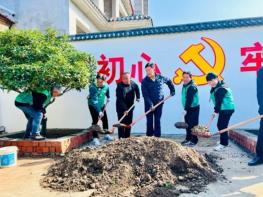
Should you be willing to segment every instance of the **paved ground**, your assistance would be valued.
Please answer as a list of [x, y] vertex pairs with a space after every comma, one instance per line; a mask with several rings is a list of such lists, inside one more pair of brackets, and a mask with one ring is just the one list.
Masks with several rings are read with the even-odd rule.
[[[258, 167], [248, 167], [246, 162], [250, 159], [248, 154], [244, 152], [232, 143], [229, 148], [220, 153], [215, 154], [221, 158], [218, 162], [224, 168], [224, 174], [228, 180], [224, 180], [208, 185], [206, 192], [201, 193], [198, 195], [184, 194], [183, 197], [195, 196], [206, 197], [228, 196], [233, 197], [248, 197], [252, 196], [263, 197], [263, 165]], [[0, 169], [0, 197], [26, 197], [30, 196], [47, 197], [56, 197], [54, 196], [63, 197], [85, 197], [89, 196], [90, 192], [70, 193], [65, 193], [51, 192], [48, 190], [42, 189], [39, 185], [39, 180], [41, 179], [41, 175], [45, 172], [49, 165], [53, 163], [55, 159], [45, 158], [23, 158], [18, 160], [18, 166], [4, 169]], [[200, 144], [196, 147], [200, 152], [207, 153], [213, 152], [212, 147], [216, 144], [217, 138], [212, 139], [201, 140]], [[174, 139], [178, 141], [182, 140], [181, 136]]]

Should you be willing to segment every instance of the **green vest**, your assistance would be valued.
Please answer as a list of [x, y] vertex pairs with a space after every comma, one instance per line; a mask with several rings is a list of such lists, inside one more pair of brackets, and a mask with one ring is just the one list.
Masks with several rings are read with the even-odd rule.
[[37, 93], [41, 93], [45, 95], [46, 95], [47, 98], [46, 99], [44, 103], [43, 104], [43, 108], [47, 107], [47, 106], [50, 102], [52, 98], [51, 92], [48, 90], [44, 90], [42, 91], [37, 91]]
[[106, 94], [109, 88], [107, 84], [104, 84], [103, 87], [99, 88], [96, 84], [92, 84], [90, 88], [91, 89], [90, 93], [91, 93], [89, 96], [88, 100], [88, 104], [94, 106], [99, 106], [97, 107], [102, 108], [104, 106], [106, 97]]
[[25, 104], [32, 105], [33, 103], [32, 93], [30, 92], [23, 92], [19, 94], [18, 95], [15, 100], [16, 102]]
[[[33, 100], [32, 93], [30, 92], [23, 92], [21, 93], [16, 97], [15, 101], [21, 103], [31, 105], [33, 105]], [[47, 98], [43, 104], [44, 109], [49, 104], [52, 97], [50, 91], [46, 90], [42, 91], [38, 91], [36, 92], [41, 93], [45, 95], [46, 95]]]
[[223, 101], [221, 105], [220, 110], [234, 110], [235, 108], [233, 96], [232, 91], [230, 88], [222, 87], [223, 86], [219, 87], [218, 87], [211, 93], [210, 98], [215, 106], [216, 103], [215, 98], [215, 94], [218, 90], [220, 88], [224, 88], [228, 91], [227, 92], [224, 98], [223, 97]]
[[[192, 82], [191, 82], [185, 86], [182, 87], [182, 91], [181, 98], [183, 107], [185, 107], [187, 95], [187, 90], [188, 92], [189, 87], [193, 86], [196, 87], [196, 85]], [[191, 108], [199, 106], [199, 99], [198, 92], [196, 92], [193, 99], [191, 106], [190, 106]]]

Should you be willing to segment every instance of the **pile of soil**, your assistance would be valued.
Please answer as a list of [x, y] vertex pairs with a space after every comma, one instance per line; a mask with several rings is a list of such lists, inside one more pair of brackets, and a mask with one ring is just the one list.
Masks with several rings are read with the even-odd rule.
[[97, 149], [91, 149], [89, 148], [76, 150], [68, 154], [62, 159], [50, 167], [47, 173], [41, 181], [41, 185], [45, 188], [49, 188], [53, 190], [66, 192], [69, 191], [85, 191], [93, 188], [93, 196], [167, 196], [177, 196], [182, 193], [192, 193], [196, 194], [204, 190], [205, 186], [211, 182], [215, 181], [219, 174], [219, 171], [214, 162], [210, 162], [207, 155], [203, 156], [193, 149], [182, 146], [173, 141], [165, 139], [146, 137], [132, 137], [134, 138], [125, 139], [109, 143]]

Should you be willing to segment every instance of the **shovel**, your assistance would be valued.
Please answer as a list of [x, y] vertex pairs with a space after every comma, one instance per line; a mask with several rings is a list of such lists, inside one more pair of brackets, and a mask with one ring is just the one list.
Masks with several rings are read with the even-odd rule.
[[[130, 128], [135, 125], [135, 124], [141, 120], [150, 113], [152, 112], [152, 109], [149, 109], [148, 111], [144, 113], [140, 116], [134, 121], [129, 125], [124, 124], [120, 123], [121, 124], [116, 125], [116, 127], [121, 128]], [[173, 96], [170, 95], [168, 96], [162, 100], [154, 106], [152, 107], [155, 108], [156, 108], [162, 104], [167, 100]]]
[[122, 123], [121, 122], [128, 114], [134, 107], [135, 105], [135, 101], [134, 104], [127, 110], [127, 114], [124, 114], [115, 125], [114, 123], [112, 129], [110, 129], [110, 133], [113, 133], [115, 129], [115, 128], [119, 128], [122, 127]]
[[207, 125], [199, 125], [192, 128], [192, 134], [195, 135], [197, 133], [201, 133], [201, 132], [205, 133], [209, 132], [209, 129], [215, 117], [215, 115], [212, 115]]
[[175, 123], [175, 127], [179, 129], [187, 129], [188, 128], [188, 124], [186, 122], [185, 124], [184, 118], [185, 114], [183, 111], [182, 116], [182, 121], [181, 122], [177, 122]]
[[226, 132], [230, 130], [235, 129], [247, 124], [255, 121], [259, 119], [263, 118], [263, 115], [259, 115], [257, 116], [252, 118], [241, 122], [228, 127], [228, 128], [223, 129], [216, 132], [217, 133], [211, 134], [211, 132], [209, 130], [205, 132], [203, 131], [198, 132], [194, 131], [193, 130], [193, 134], [200, 137], [209, 138], [213, 136], [215, 136]]
[[[92, 126], [88, 128], [88, 130], [92, 130], [98, 132], [102, 132], [103, 131], [101, 127], [99, 125], [100, 120], [101, 122], [102, 117], [99, 117], [97, 122], [96, 125], [92, 125]], [[105, 113], [107, 107], [109, 103], [108, 101], [107, 101], [104, 107], [102, 112]]]

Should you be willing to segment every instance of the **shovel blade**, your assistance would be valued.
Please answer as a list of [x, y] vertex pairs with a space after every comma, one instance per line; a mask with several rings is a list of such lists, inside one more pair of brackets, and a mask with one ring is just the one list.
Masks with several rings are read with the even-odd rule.
[[102, 128], [98, 125], [93, 125], [89, 127], [88, 130], [96, 131], [97, 132], [101, 132], [102, 130]]
[[192, 132], [192, 135], [194, 135], [198, 137], [206, 138], [210, 138], [212, 136], [210, 132]]
[[188, 124], [184, 122], [176, 122], [175, 125], [176, 128], [181, 129], [187, 129], [188, 128]]
[[128, 125], [121, 123], [120, 123], [113, 124], [113, 127], [120, 128], [130, 128], [130, 125]]

